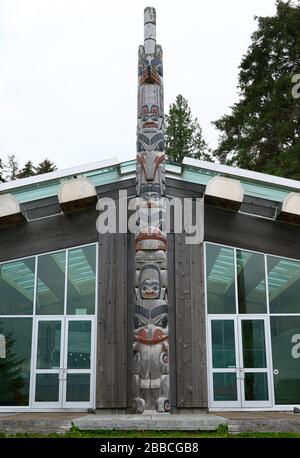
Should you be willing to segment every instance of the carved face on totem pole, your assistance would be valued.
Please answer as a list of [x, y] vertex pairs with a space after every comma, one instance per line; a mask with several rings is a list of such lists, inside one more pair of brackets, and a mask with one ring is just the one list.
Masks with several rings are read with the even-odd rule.
[[162, 60], [159, 55], [151, 56], [145, 56], [141, 52], [139, 62], [139, 84], [138, 107], [138, 124], [137, 147], [137, 152], [148, 151], [150, 152], [159, 151], [163, 152], [165, 147], [163, 128], [163, 79]]
[[138, 228], [135, 239], [136, 259], [135, 284], [133, 366], [133, 407], [136, 412], [155, 409], [160, 412], [170, 410], [169, 397], [168, 334], [167, 279], [167, 244], [164, 224], [166, 216], [165, 201], [165, 145], [164, 141], [163, 78], [162, 48], [156, 44], [156, 14], [154, 8], [145, 8], [144, 25], [144, 45], [139, 48], [138, 78], [137, 145], [137, 195], [140, 199]]
[[138, 69], [139, 83], [140, 85], [147, 84], [154, 84], [161, 85], [163, 76], [163, 66], [161, 54], [161, 50], [157, 47], [158, 52], [157, 55], [143, 55], [141, 52], [140, 55]]
[[166, 288], [167, 284], [166, 275], [166, 270], [161, 268], [166, 266], [166, 253], [160, 250], [155, 253], [147, 253], [144, 251], [138, 251], [136, 255], [136, 261], [140, 268], [137, 272], [136, 287], [137, 305], [135, 319], [135, 339], [144, 344], [151, 345], [158, 344], [166, 340], [168, 333], [168, 320], [166, 296]]

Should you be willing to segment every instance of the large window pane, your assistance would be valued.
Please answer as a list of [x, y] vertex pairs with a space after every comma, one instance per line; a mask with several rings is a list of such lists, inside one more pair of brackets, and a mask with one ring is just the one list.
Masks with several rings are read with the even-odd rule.
[[234, 253], [233, 249], [208, 244], [206, 248], [207, 293], [208, 313], [213, 314], [231, 314], [236, 313], [235, 292], [235, 288], [234, 257]]
[[267, 373], [246, 373], [244, 382], [245, 384], [245, 401], [268, 401], [269, 397], [268, 390], [268, 377]]
[[69, 251], [68, 272], [67, 304], [67, 313], [70, 314], [82, 315], [87, 314], [95, 314], [95, 281], [96, 259], [96, 248], [94, 244], [93, 246], [83, 247], [85, 248], [74, 249]]
[[235, 341], [234, 324], [234, 320], [215, 320], [211, 322], [212, 330], [212, 346], [213, 368], [229, 368], [236, 367]]
[[54, 374], [48, 373], [50, 374], [36, 374], [36, 381], [35, 402], [59, 402], [59, 379], [58, 374]]
[[265, 337], [264, 320], [242, 320], [242, 333], [243, 355], [244, 368], [266, 368], [267, 366], [266, 358]]
[[67, 383], [66, 402], [88, 402], [90, 399], [90, 374], [68, 374], [67, 379]]
[[34, 282], [35, 280], [35, 258], [28, 258], [20, 261], [5, 263], [0, 266], [0, 315], [18, 315], [25, 314], [29, 315], [33, 313]]
[[68, 369], [90, 369], [91, 342], [91, 321], [69, 321], [68, 334]]
[[269, 293], [270, 313], [300, 313], [300, 303], [299, 299], [300, 293], [300, 262], [288, 260], [272, 256], [268, 256], [268, 277]]
[[238, 398], [237, 393], [237, 381], [235, 373], [213, 373], [213, 383], [214, 401], [237, 401]]
[[37, 358], [37, 369], [55, 369], [60, 367], [61, 334], [61, 321], [40, 321], [38, 325], [38, 335]]
[[27, 406], [29, 403], [29, 392], [30, 370], [31, 352], [32, 330], [32, 318], [1, 318], [0, 323], [0, 406]]
[[264, 257], [263, 255], [237, 250], [236, 257], [237, 255], [237, 271], [238, 293], [239, 313], [244, 314], [248, 314], [267, 313], [266, 298], [265, 270]]
[[38, 272], [37, 295], [36, 314], [52, 315], [64, 314], [65, 275], [66, 253], [64, 251], [56, 253], [44, 255], [38, 257]]
[[300, 317], [286, 317], [283, 316], [279, 317], [271, 317], [271, 330], [274, 374], [275, 396], [276, 404], [287, 405], [291, 404], [294, 405], [300, 404]]

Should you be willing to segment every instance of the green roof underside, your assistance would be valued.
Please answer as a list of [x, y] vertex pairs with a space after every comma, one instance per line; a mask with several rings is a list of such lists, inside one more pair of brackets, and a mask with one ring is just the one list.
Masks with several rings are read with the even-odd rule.
[[[24, 203], [57, 195], [61, 183], [73, 177], [73, 175], [67, 174], [68, 170], [66, 170], [66, 175], [62, 178], [54, 179], [47, 181], [33, 183], [20, 186], [21, 182], [16, 181], [16, 187], [0, 193], [9, 193], [15, 196], [20, 203]], [[134, 176], [136, 167], [136, 161], [132, 160], [120, 164], [82, 173], [79, 174], [89, 179], [96, 187], [111, 183], [121, 182]], [[256, 180], [241, 178], [235, 176], [231, 178], [239, 179], [244, 187], [246, 196], [250, 196], [278, 202], [282, 202], [287, 195], [294, 191], [299, 192], [299, 189], [266, 183]], [[212, 177], [220, 175], [226, 176], [230, 178], [230, 174], [225, 174], [218, 172], [188, 165], [178, 165], [167, 161], [166, 167], [167, 177], [201, 185], [206, 185]]]

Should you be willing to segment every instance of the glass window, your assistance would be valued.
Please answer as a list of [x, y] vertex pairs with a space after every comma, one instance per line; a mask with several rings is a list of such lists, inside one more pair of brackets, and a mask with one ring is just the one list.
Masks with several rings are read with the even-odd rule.
[[29, 405], [30, 364], [31, 358], [32, 324], [32, 318], [0, 318], [0, 406], [25, 406]]
[[235, 373], [213, 373], [213, 383], [214, 401], [237, 401], [238, 398], [237, 393], [237, 381]]
[[283, 405], [295, 405], [300, 404], [300, 317], [288, 317], [281, 316], [279, 317], [271, 317], [271, 332], [274, 376], [275, 396], [276, 404]]
[[58, 374], [54, 374], [48, 373], [50, 374], [36, 374], [36, 381], [35, 402], [59, 402], [59, 379]]
[[236, 314], [235, 287], [234, 255], [233, 249], [208, 244], [206, 247], [207, 293], [208, 313], [213, 314]]
[[244, 368], [267, 368], [266, 354], [265, 341], [265, 337], [264, 320], [242, 320], [242, 334], [243, 354], [243, 358]]
[[244, 385], [245, 387], [245, 401], [268, 401], [269, 397], [268, 390], [268, 377], [267, 373], [262, 373], [256, 372], [258, 373], [245, 373]]
[[212, 330], [212, 348], [213, 364], [213, 368], [235, 368], [236, 366], [235, 341], [234, 322], [233, 320], [214, 320], [211, 322]]
[[67, 383], [66, 402], [88, 402], [90, 399], [90, 374], [67, 374]]
[[38, 257], [38, 267], [37, 294], [36, 313], [42, 315], [57, 315], [64, 314], [65, 279], [66, 251], [44, 255]]
[[95, 313], [95, 282], [96, 260], [96, 247], [95, 245], [82, 248], [74, 249], [69, 251], [68, 270], [67, 304], [67, 313], [70, 314], [82, 315]]
[[69, 321], [68, 332], [68, 369], [90, 369], [91, 344], [91, 321]]
[[271, 256], [267, 256], [268, 270], [269, 301], [270, 305], [270, 313], [300, 313], [300, 303], [299, 299], [300, 289], [300, 262], [280, 258]]
[[35, 257], [22, 260], [3, 264], [0, 267], [0, 315], [22, 315], [26, 314], [29, 315], [33, 313], [34, 281], [35, 283]]
[[238, 294], [239, 313], [244, 314], [254, 314], [267, 313], [266, 296], [265, 271], [264, 257], [263, 255], [237, 250], [236, 254], [237, 260], [237, 272]]
[[37, 369], [54, 369], [60, 367], [60, 359], [61, 337], [61, 321], [40, 321], [38, 324], [38, 334], [37, 357]]

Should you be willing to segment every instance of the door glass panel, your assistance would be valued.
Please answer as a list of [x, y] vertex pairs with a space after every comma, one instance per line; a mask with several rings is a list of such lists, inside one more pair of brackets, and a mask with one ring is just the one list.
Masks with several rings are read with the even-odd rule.
[[211, 322], [212, 330], [212, 346], [213, 364], [213, 368], [225, 368], [236, 367], [235, 337], [234, 326], [234, 320], [214, 320]]
[[264, 320], [242, 320], [241, 324], [242, 328], [242, 334], [243, 356], [244, 368], [266, 368], [267, 366], [266, 358], [265, 337]]
[[245, 380], [244, 378], [245, 386], [245, 401], [268, 401], [269, 397], [268, 392], [268, 377], [267, 373], [245, 373]]
[[269, 256], [267, 257], [268, 269], [269, 301], [270, 305], [270, 313], [300, 313], [300, 303], [299, 299], [300, 285], [300, 261], [293, 261], [276, 257]]
[[36, 374], [36, 385], [35, 402], [59, 402], [59, 380], [57, 372], [56, 374]]
[[96, 260], [96, 248], [95, 245], [69, 251], [68, 272], [67, 304], [67, 313], [70, 314], [82, 315], [95, 313], [95, 282]]
[[0, 266], [0, 315], [31, 315], [33, 312], [33, 303], [35, 274], [35, 258], [29, 258], [20, 261], [5, 263]]
[[40, 321], [38, 325], [38, 336], [37, 359], [37, 369], [58, 369], [60, 366], [60, 358], [61, 336], [61, 321]]
[[64, 314], [65, 277], [66, 252], [65, 251], [46, 255], [38, 256], [38, 268], [37, 291], [36, 313], [41, 315], [59, 315]]
[[30, 374], [31, 352], [32, 330], [32, 318], [27, 318], [20, 317], [16, 318], [0, 318], [0, 406], [27, 406], [29, 403], [29, 390]]
[[213, 314], [236, 314], [235, 287], [234, 254], [233, 249], [208, 244], [206, 247], [206, 261], [207, 283], [207, 293], [208, 313]]
[[274, 374], [274, 383], [276, 404], [283, 405], [295, 405], [300, 404], [300, 316], [281, 316], [279, 317], [271, 317], [271, 335], [272, 343], [273, 365], [274, 370], [278, 371], [278, 375]]
[[68, 336], [68, 369], [90, 369], [91, 344], [91, 321], [69, 321]]
[[67, 379], [67, 387], [66, 402], [89, 402], [90, 398], [90, 374], [68, 374]]
[[244, 314], [254, 314], [267, 313], [266, 296], [265, 269], [264, 257], [263, 255], [237, 250], [236, 254], [237, 260], [237, 271], [238, 295], [239, 313]]
[[232, 373], [213, 373], [213, 381], [214, 401], [238, 401], [237, 392], [237, 387], [236, 372]]

